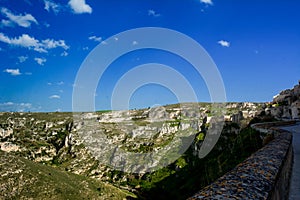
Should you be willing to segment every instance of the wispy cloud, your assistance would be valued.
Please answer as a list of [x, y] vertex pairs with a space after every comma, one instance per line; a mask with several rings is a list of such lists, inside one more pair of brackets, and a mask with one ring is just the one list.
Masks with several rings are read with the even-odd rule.
[[219, 44], [224, 47], [230, 47], [230, 42], [224, 40], [220, 40], [219, 42], [218, 40], [218, 44]]
[[48, 82], [47, 85], [51, 86], [54, 85], [52, 86], [56, 85], [61, 86], [59, 85], [64, 85], [64, 82], [62, 81], [54, 83]]
[[43, 45], [40, 45], [47, 49], [51, 49], [55, 48], [60, 47], [64, 49], [69, 49], [69, 48], [68, 44], [67, 46], [64, 40], [57, 40], [51, 39], [48, 39], [44, 40], [40, 43]]
[[87, 4], [86, 4], [85, 0], [70, 0], [68, 3], [68, 4], [73, 11], [73, 12], [77, 14], [88, 13], [92, 13], [92, 8]]
[[1, 23], [0, 27], [4, 27], [2, 26], [8, 27], [12, 27], [15, 25], [9, 20], [2, 19], [1, 22]]
[[50, 26], [50, 24], [49, 24], [46, 22], [45, 21], [44, 26], [47, 28], [51, 27]]
[[10, 106], [14, 104], [13, 102], [7, 102], [0, 104], [3, 105]]
[[13, 38], [10, 38], [2, 33], [0, 33], [0, 41], [6, 43], [10, 45], [13, 45], [23, 47], [34, 50], [41, 53], [45, 53], [49, 52], [46, 50], [55, 48], [60, 47], [66, 50], [67, 49], [69, 49], [69, 47], [65, 42], [64, 40], [45, 39], [45, 40], [40, 41], [32, 37], [27, 34], [22, 34], [21, 36]]
[[138, 45], [138, 42], [137, 41], [133, 41], [132, 44], [133, 45]]
[[19, 59], [19, 63], [21, 63], [25, 62], [28, 58], [28, 56], [19, 56], [18, 59]]
[[24, 2], [31, 6], [32, 6], [32, 4], [30, 0], [24, 0]]
[[6, 70], [2, 71], [8, 73], [13, 76], [21, 75], [21, 73], [19, 69], [5, 69]]
[[200, 2], [205, 4], [208, 5], [213, 5], [213, 4], [212, 0], [200, 0]]
[[64, 57], [68, 56], [68, 52], [65, 51], [60, 54], [60, 55]]
[[60, 96], [58, 95], [52, 95], [48, 97], [51, 99], [60, 99]]
[[49, 13], [52, 9], [53, 12], [57, 14], [62, 8], [63, 7], [59, 4], [49, 0], [44, 0], [44, 9], [48, 11]]
[[92, 40], [97, 42], [101, 42], [102, 40], [102, 38], [100, 37], [95, 36], [91, 36], [87, 39]]
[[33, 59], [40, 65], [44, 65], [44, 63], [48, 60], [44, 58], [39, 58], [37, 57]]
[[3, 102], [5, 103], [0, 103], [0, 112], [11, 111], [18, 112], [22, 112], [27, 111], [31, 109], [33, 109], [32, 104], [30, 103], [21, 103], [7, 102]]
[[25, 28], [30, 27], [32, 23], [38, 24], [37, 20], [30, 14], [21, 15], [23, 14], [16, 15], [12, 13], [9, 9], [5, 8], [1, 8], [1, 12], [7, 19], [3, 19], [1, 22], [2, 26], [13, 26], [16, 24], [20, 26]]
[[151, 9], [149, 10], [148, 11], [148, 16], [158, 17], [162, 15], [160, 14], [155, 11]]

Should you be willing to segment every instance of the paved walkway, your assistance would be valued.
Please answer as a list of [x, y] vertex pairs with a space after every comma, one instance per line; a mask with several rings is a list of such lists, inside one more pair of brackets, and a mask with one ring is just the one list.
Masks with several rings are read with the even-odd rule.
[[293, 133], [293, 142], [294, 158], [294, 162], [293, 167], [291, 180], [290, 191], [289, 200], [300, 200], [300, 123], [297, 123], [297, 125], [281, 127], [282, 129], [287, 130]]

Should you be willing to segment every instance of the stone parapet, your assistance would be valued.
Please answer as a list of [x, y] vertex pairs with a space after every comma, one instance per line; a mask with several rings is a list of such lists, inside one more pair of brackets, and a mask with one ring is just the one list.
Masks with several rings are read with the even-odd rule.
[[275, 128], [278, 126], [286, 125], [296, 123], [294, 122], [279, 122], [273, 123], [270, 123], [253, 125], [261, 129], [272, 129], [272, 131], [276, 133], [274, 139], [262, 148], [253, 154], [243, 162], [236, 166], [234, 169], [218, 179], [213, 183], [204, 188], [193, 196], [189, 198], [189, 200], [196, 199], [270, 199], [287, 199], [288, 195], [291, 170], [293, 159], [292, 136], [290, 132], [285, 131]]

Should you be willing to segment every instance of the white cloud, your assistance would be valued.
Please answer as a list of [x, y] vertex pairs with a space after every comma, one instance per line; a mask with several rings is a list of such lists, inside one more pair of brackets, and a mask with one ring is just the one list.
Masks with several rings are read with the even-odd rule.
[[60, 47], [66, 50], [66, 49], [70, 49], [69, 48], [68, 44], [67, 46], [64, 40], [59, 40], [47, 39], [45, 40], [44, 40], [41, 42], [43, 47], [47, 49], [50, 49]]
[[200, 0], [200, 2], [208, 5], [213, 5], [213, 4], [212, 0]]
[[13, 38], [10, 38], [2, 33], [0, 33], [0, 41], [1, 41], [10, 45], [12, 45], [19, 46], [34, 50], [41, 53], [46, 53], [48, 49], [52, 49], [55, 48], [60, 47], [66, 50], [67, 49], [69, 49], [69, 47], [65, 42], [64, 40], [59, 40], [47, 39], [40, 41], [32, 37], [27, 34], [22, 34], [21, 36]]
[[25, 62], [28, 58], [28, 56], [19, 56], [18, 59], [19, 59], [19, 63], [21, 63]]
[[6, 70], [2, 71], [8, 73], [13, 76], [21, 75], [20, 70], [18, 69], [5, 69]]
[[87, 39], [92, 40], [98, 42], [102, 41], [102, 38], [101, 37], [91, 36]]
[[158, 17], [162, 15], [160, 14], [155, 11], [151, 9], [149, 10], [148, 11], [148, 16]]
[[73, 12], [77, 14], [86, 13], [92, 13], [92, 8], [87, 4], [86, 4], [85, 0], [70, 0], [68, 4], [73, 11]]
[[44, 58], [39, 58], [37, 57], [33, 59], [40, 65], [44, 65], [44, 63], [48, 60]]
[[59, 85], [64, 85], [64, 82], [62, 81], [54, 83], [48, 82], [47, 85], [51, 86], [52, 85], [56, 85], [61, 86]]
[[11, 102], [7, 102], [5, 103], [1, 104], [3, 105], [13, 105], [15, 103]]
[[48, 28], [49, 26], [50, 28], [50, 24], [49, 24], [45, 22], [44, 25], [44, 26]]
[[51, 9], [54, 13], [58, 14], [57, 13], [61, 10], [62, 6], [61, 5], [49, 0], [44, 0], [44, 9], [48, 11], [49, 13]]
[[230, 46], [230, 42], [224, 40], [220, 40], [219, 42], [218, 40], [218, 44], [219, 44], [224, 47], [229, 47]]
[[1, 13], [9, 19], [5, 20], [2, 20], [1, 23], [4, 26], [13, 26], [11, 25], [16, 24], [22, 27], [26, 27], [24, 28], [30, 27], [32, 23], [38, 24], [37, 20], [30, 14], [21, 15], [23, 14], [17, 15], [13, 14], [11, 11], [6, 8], [1, 8]]
[[9, 20], [2, 19], [1, 22], [1, 27], [5, 26], [8, 27], [13, 27], [13, 23]]
[[60, 99], [60, 96], [58, 95], [52, 95], [48, 97], [51, 99]]
[[138, 45], [138, 42], [137, 41], [133, 41], [132, 44], [133, 45]]
[[19, 105], [21, 106], [28, 107], [28, 108], [32, 106], [30, 103], [20, 103]]
[[68, 52], [65, 51], [60, 54], [60, 55], [65, 57], [68, 56]]
[[6, 36], [2, 33], [0, 33], [0, 41], [13, 45], [25, 47], [29, 48], [32, 47], [36, 48], [40, 46], [39, 43], [39, 41], [34, 38], [29, 36], [30, 35], [24, 34], [23, 35], [16, 38], [10, 38]]
[[9, 111], [20, 112], [28, 111], [28, 110], [32, 109], [32, 104], [30, 103], [21, 103], [7, 102], [3, 102], [5, 103], [0, 103], [0, 112], [5, 112]]

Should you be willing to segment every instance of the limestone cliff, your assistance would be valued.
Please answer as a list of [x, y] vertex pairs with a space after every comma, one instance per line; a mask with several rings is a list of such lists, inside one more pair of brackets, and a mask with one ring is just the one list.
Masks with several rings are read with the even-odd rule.
[[299, 84], [294, 86], [294, 88], [281, 91], [278, 95], [274, 96], [273, 100], [266, 109], [266, 114], [269, 114], [273, 116], [278, 119], [300, 119], [300, 81], [299, 79]]
[[[178, 104], [138, 110], [83, 113], [0, 113], [0, 146], [2, 151], [16, 154], [20, 157], [65, 171], [99, 180], [136, 193], [137, 190], [145, 190], [149, 187], [153, 187], [158, 181], [162, 181], [166, 174], [175, 176], [177, 172], [186, 174], [182, 177], [197, 176], [185, 172], [197, 167], [197, 157], [191, 154], [187, 157], [183, 157], [169, 166], [156, 173], [135, 175], [116, 170], [100, 162], [95, 154], [91, 153], [92, 148], [87, 148], [84, 140], [99, 134], [106, 138], [106, 143], [101, 150], [104, 151], [111, 146], [117, 146], [121, 149], [129, 152], [138, 153], [156, 152], [162, 149], [168, 150], [173, 147], [168, 145], [177, 135], [184, 143], [189, 138], [184, 134], [188, 133], [195, 137], [191, 148], [196, 156], [206, 135], [206, 131], [213, 123], [215, 113], [220, 113], [218, 107], [213, 109], [211, 103], [191, 103], [187, 106]], [[236, 147], [245, 146], [245, 144], [232, 145], [232, 142], [239, 142], [243, 136], [240, 132], [242, 127], [246, 127], [249, 121], [264, 108], [264, 104], [252, 103], [224, 103], [225, 110], [223, 114], [227, 123], [223, 131], [218, 144], [215, 149], [218, 153], [229, 154], [226, 152], [234, 152]], [[226, 156], [219, 156], [215, 167], [221, 174], [228, 169], [228, 163], [233, 165]], [[217, 174], [213, 171], [209, 171], [209, 178], [201, 181], [208, 181]], [[117, 156], [114, 156], [113, 164], [118, 164]], [[96, 143], [95, 149], [99, 148]], [[177, 178], [171, 181], [176, 182]]]

